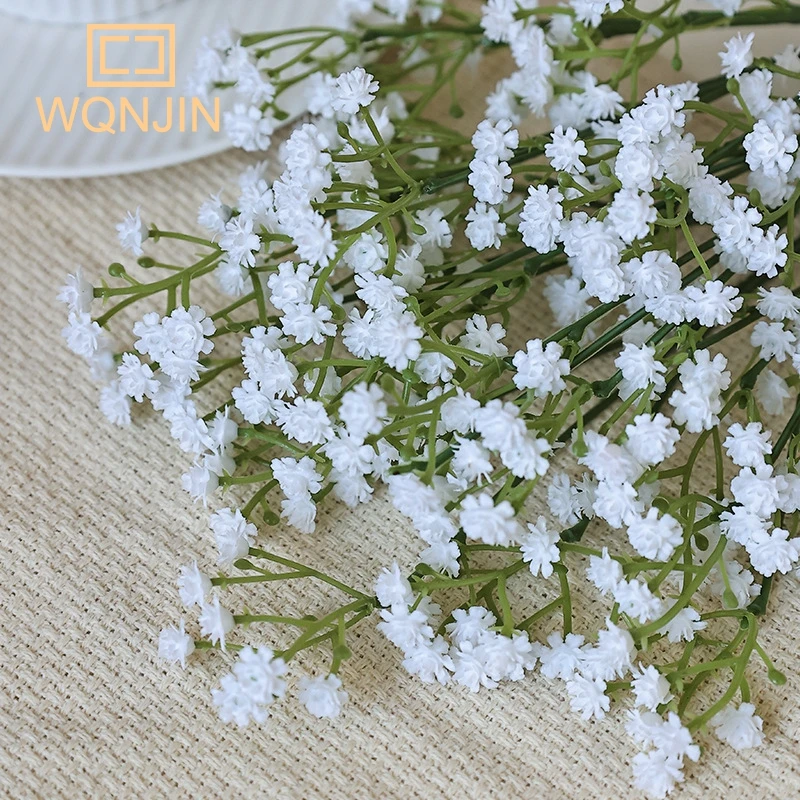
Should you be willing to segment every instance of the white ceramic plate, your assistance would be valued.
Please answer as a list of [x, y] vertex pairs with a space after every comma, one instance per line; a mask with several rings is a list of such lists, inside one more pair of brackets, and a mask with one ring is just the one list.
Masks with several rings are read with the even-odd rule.
[[[167, 166], [216, 153], [230, 146], [221, 130], [215, 134], [199, 114], [196, 132], [191, 130], [191, 101], [187, 99], [187, 130], [179, 131], [179, 103], [201, 39], [227, 26], [243, 33], [321, 24], [331, 4], [325, 0], [172, 0], [156, 10], [122, 20], [127, 24], [175, 25], [175, 87], [87, 88], [87, 24], [50, 24], [23, 19], [1, 10], [8, 3], [4, 0], [0, 10], [0, 116], [0, 175], [35, 177], [78, 177], [128, 173]], [[93, 97], [107, 98], [115, 113], [115, 134], [89, 131], [82, 122], [83, 103]], [[155, 48], [155, 43], [128, 43], [109, 43], [108, 67], [120, 69], [122, 64], [138, 64], [143, 54], [141, 46]], [[45, 132], [36, 98], [41, 97], [45, 118], [50, 115], [54, 99], [61, 96], [68, 116], [76, 97], [80, 99], [71, 131], [66, 132], [57, 111], [49, 132]], [[149, 130], [143, 132], [128, 113], [126, 131], [119, 130], [120, 103], [124, 96], [140, 116], [145, 96], [151, 112]], [[109, 113], [105, 100], [92, 103], [85, 114], [92, 125]], [[153, 119], [165, 124], [168, 97], [173, 99], [173, 126], [162, 134], [152, 129]], [[290, 113], [299, 111], [298, 97], [281, 96], [282, 104]], [[232, 92], [221, 92], [221, 114], [233, 102]], [[139, 47], [135, 54], [124, 48]]]

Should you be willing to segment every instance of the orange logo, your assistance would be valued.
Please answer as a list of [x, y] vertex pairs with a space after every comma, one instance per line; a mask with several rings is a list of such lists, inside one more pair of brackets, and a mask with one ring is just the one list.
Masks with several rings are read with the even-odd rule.
[[[96, 88], [120, 87], [127, 88], [161, 88], [174, 87], [176, 78], [175, 65], [175, 24], [137, 24], [89, 23], [87, 27], [87, 87]], [[115, 47], [131, 41], [136, 43], [134, 64], [120, 64], [115, 58]]]
[[[199, 97], [162, 97], [163, 93], [154, 92], [155, 97], [138, 95], [134, 100], [110, 92], [115, 99], [101, 95], [75, 96], [70, 104], [61, 96], [54, 97], [48, 110], [42, 97], [35, 98], [43, 130], [48, 133], [57, 128], [56, 122], [59, 118], [64, 132], [69, 134], [75, 125], [81, 125], [90, 132], [111, 134], [124, 133], [134, 127], [143, 132], [165, 133], [177, 127], [179, 132], [197, 132], [203, 118], [213, 132], [220, 131], [220, 97], [214, 96], [212, 112], [207, 109]], [[176, 82], [175, 24], [106, 24], [92, 23], [87, 25], [87, 86], [91, 88], [174, 88]]]

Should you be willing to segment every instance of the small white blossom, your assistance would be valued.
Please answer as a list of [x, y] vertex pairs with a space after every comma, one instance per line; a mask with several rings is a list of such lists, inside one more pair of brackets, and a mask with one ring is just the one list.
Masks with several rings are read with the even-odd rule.
[[401, 573], [396, 561], [390, 569], [383, 569], [376, 582], [375, 590], [378, 601], [382, 607], [391, 607], [397, 605], [410, 606], [413, 602], [413, 593], [409, 582]]
[[494, 207], [479, 202], [466, 215], [467, 226], [465, 230], [467, 237], [472, 245], [476, 250], [481, 251], [491, 248], [499, 248], [505, 235], [507, 227], [505, 222], [501, 222], [498, 211]]
[[709, 724], [721, 740], [737, 750], [743, 750], [758, 747], [763, 741], [762, 725], [764, 721], [755, 713], [755, 706], [751, 703], [741, 703], [737, 708], [730, 704], [710, 719]]
[[578, 634], [570, 633], [563, 638], [555, 631], [547, 637], [547, 646], [539, 645], [534, 649], [540, 660], [542, 673], [546, 678], [553, 679], [557, 677], [567, 681], [580, 668], [584, 645], [584, 637]]
[[211, 591], [212, 585], [210, 579], [200, 571], [196, 561], [189, 565], [181, 566], [180, 575], [178, 582], [179, 592], [182, 601], [187, 608], [197, 605], [202, 607], [205, 603], [205, 597]]
[[668, 561], [676, 549], [683, 541], [683, 533], [680, 523], [672, 516], [665, 514], [660, 517], [656, 508], [650, 508], [646, 516], [636, 519], [629, 525], [628, 536], [630, 543], [639, 554], [648, 559], [659, 561]]
[[593, 647], [584, 648], [582, 652], [580, 669], [583, 674], [589, 677], [610, 680], [620, 677], [630, 670], [635, 649], [633, 639], [627, 631], [606, 619], [606, 629], [601, 629], [598, 633], [598, 643]]
[[660, 394], [667, 387], [664, 375], [666, 368], [662, 363], [655, 358], [655, 348], [645, 344], [640, 347], [630, 343], [624, 345], [623, 350], [613, 363], [622, 371], [622, 379], [619, 390], [621, 399], [628, 399], [634, 392], [652, 385], [655, 393]]
[[719, 53], [724, 75], [727, 79], [737, 77], [753, 62], [752, 45], [756, 35], [752, 32], [743, 38], [741, 32], [724, 43], [725, 50]]
[[77, 267], [75, 273], [68, 275], [66, 284], [61, 289], [58, 296], [59, 301], [66, 304], [71, 312], [75, 312], [77, 314], [89, 312], [94, 296], [94, 288], [85, 278], [81, 267]]
[[417, 647], [433, 639], [433, 629], [428, 623], [428, 617], [419, 607], [411, 612], [407, 606], [394, 605], [389, 609], [384, 609], [380, 614], [382, 621], [378, 623], [377, 628], [394, 644], [406, 653]]
[[147, 225], [142, 221], [139, 208], [134, 212], [128, 212], [124, 220], [116, 226], [120, 243], [123, 248], [127, 251], [138, 257], [143, 255], [142, 243], [147, 239], [149, 234]]
[[591, 679], [575, 673], [565, 684], [570, 697], [570, 705], [573, 711], [578, 712], [585, 721], [593, 718], [602, 719], [610, 707], [610, 699], [605, 693], [607, 682], [599, 678]]
[[277, 124], [272, 112], [263, 113], [259, 106], [242, 103], [236, 103], [232, 111], [224, 111], [223, 116], [223, 127], [226, 135], [233, 145], [250, 152], [268, 150], [271, 143], [271, 137]]
[[553, 564], [560, 560], [560, 551], [557, 545], [560, 539], [558, 532], [548, 530], [544, 516], [539, 516], [536, 523], [527, 525], [529, 532], [522, 537], [520, 547], [525, 562], [529, 564], [531, 573], [535, 576], [541, 574], [545, 579], [553, 575]]
[[769, 431], [762, 431], [761, 423], [754, 422], [743, 426], [737, 422], [728, 428], [728, 437], [724, 440], [723, 445], [732, 461], [739, 467], [751, 467], [755, 469], [765, 464], [765, 456], [770, 453], [772, 448]]
[[283, 659], [275, 658], [273, 652], [267, 647], [254, 648], [247, 646], [240, 650], [232, 672], [222, 677], [220, 688], [212, 690], [212, 698], [223, 722], [234, 722], [242, 728], [252, 722], [263, 723], [268, 715], [267, 706], [285, 693], [285, 683], [283, 676], [287, 668]]
[[647, 584], [637, 579], [621, 580], [614, 589], [614, 599], [622, 613], [634, 618], [641, 623], [645, 623], [655, 618], [660, 614], [662, 607], [662, 600], [653, 594]]
[[129, 425], [131, 421], [130, 410], [131, 405], [129, 396], [122, 388], [118, 380], [112, 382], [103, 388], [100, 393], [99, 406], [100, 410], [112, 424], [120, 426], [125, 426]]
[[482, 492], [477, 495], [468, 495], [463, 501], [460, 516], [460, 523], [467, 537], [489, 544], [507, 545], [519, 539], [520, 533], [520, 527], [516, 519], [514, 509], [508, 501], [504, 500], [495, 505], [491, 495], [487, 492]]
[[253, 543], [257, 532], [256, 526], [246, 520], [239, 509], [223, 508], [211, 515], [209, 522], [211, 529], [214, 534], [219, 553], [219, 563], [223, 565], [229, 565], [238, 559], [247, 555], [250, 547]]
[[754, 534], [747, 545], [747, 549], [752, 567], [767, 578], [777, 572], [784, 574], [790, 571], [800, 558], [800, 539], [789, 539], [789, 532], [781, 528], [774, 528], [771, 533], [760, 531]]
[[546, 156], [555, 170], [562, 171], [572, 174], [579, 174], [584, 172], [586, 168], [580, 158], [588, 153], [585, 143], [579, 138], [576, 130], [570, 126], [566, 130], [559, 124], [551, 134], [551, 142], [545, 145], [544, 151]]
[[482, 606], [472, 606], [467, 609], [455, 609], [452, 613], [454, 622], [446, 624], [445, 629], [454, 644], [458, 646], [465, 642], [476, 645], [483, 639], [485, 634], [495, 625], [497, 620], [492, 612]]
[[656, 749], [647, 753], [638, 753], [633, 760], [633, 772], [635, 786], [655, 800], [662, 800], [672, 791], [676, 784], [683, 781], [682, 760], [676, 757], [668, 755], [660, 750]]
[[746, 152], [746, 161], [752, 170], [760, 169], [768, 176], [776, 176], [781, 173], [787, 173], [792, 167], [794, 160], [793, 155], [798, 147], [797, 136], [793, 133], [787, 132], [781, 124], [772, 126], [765, 120], [761, 119], [756, 122], [751, 132], [745, 136], [743, 144]]
[[489, 324], [485, 317], [480, 315], [474, 315], [466, 321], [465, 332], [459, 340], [460, 346], [485, 355], [505, 356], [508, 352], [507, 347], [500, 341], [506, 336], [506, 331], [500, 323]]
[[331, 105], [334, 111], [347, 115], [356, 114], [360, 108], [369, 106], [372, 102], [375, 94], [378, 90], [378, 85], [373, 76], [360, 67], [356, 67], [352, 71], [340, 74], [331, 88]]
[[545, 346], [540, 339], [534, 339], [527, 342], [526, 351], [518, 351], [513, 358], [513, 364], [516, 370], [513, 380], [519, 390], [532, 389], [537, 395], [542, 396], [560, 391], [566, 387], [563, 377], [569, 374], [570, 369], [569, 360], [562, 358], [563, 348], [556, 342], [550, 342]]
[[638, 672], [631, 683], [637, 705], [656, 712], [658, 706], [668, 702], [672, 697], [667, 679], [653, 666], [643, 667], [639, 665]]
[[423, 683], [430, 683], [437, 682], [443, 685], [448, 683], [455, 668], [448, 644], [442, 636], [437, 636], [430, 641], [422, 642], [406, 652], [402, 664], [409, 674], [417, 676]]
[[792, 396], [788, 385], [783, 377], [768, 369], [761, 372], [756, 382], [754, 391], [757, 400], [765, 412], [770, 415], [778, 416], [784, 414], [785, 401]]
[[520, 216], [519, 230], [524, 243], [540, 253], [547, 253], [552, 251], [560, 237], [561, 223], [564, 215], [563, 208], [561, 204], [564, 198], [556, 188], [548, 188], [545, 184], [535, 187], [529, 187], [527, 198]]
[[158, 649], [158, 653], [160, 657], [168, 661], [179, 662], [184, 669], [186, 665], [186, 659], [195, 650], [195, 643], [191, 636], [185, 633], [184, 625], [184, 621], [182, 618], [178, 627], [169, 627], [162, 630], [159, 636]]
[[214, 596], [212, 603], [206, 603], [202, 606], [200, 617], [201, 634], [210, 638], [213, 645], [219, 643], [222, 650], [226, 649], [225, 636], [234, 628], [234, 620], [232, 614], [220, 605], [219, 598]]
[[675, 451], [676, 445], [681, 435], [671, 424], [671, 420], [659, 413], [652, 417], [646, 414], [638, 415], [626, 426], [625, 431], [627, 438], [624, 447], [639, 463], [646, 465], [653, 465], [658, 464], [670, 457]]
[[485, 203], [493, 206], [502, 203], [513, 187], [513, 180], [511, 176], [511, 169], [507, 162], [475, 158], [470, 163], [470, 173], [468, 179], [469, 184], [473, 189], [474, 197], [481, 203]]
[[614, 594], [617, 587], [623, 579], [622, 565], [616, 560], [610, 557], [607, 546], [602, 548], [601, 556], [590, 555], [587, 577], [600, 591], [602, 595]]
[[133, 398], [138, 402], [142, 402], [145, 396], [151, 397], [159, 391], [160, 385], [156, 379], [150, 366], [142, 363], [136, 355], [125, 352], [122, 356], [122, 361], [117, 370], [119, 377], [119, 389], [126, 395]]
[[320, 718], [334, 718], [340, 714], [342, 706], [348, 699], [348, 693], [341, 688], [342, 684], [337, 675], [331, 674], [325, 676], [318, 676], [314, 678], [301, 678], [299, 688], [299, 699], [313, 716]]
[[701, 620], [699, 612], [690, 606], [683, 608], [672, 617], [672, 619], [659, 629], [659, 633], [666, 635], [668, 641], [672, 643], [677, 643], [681, 641], [692, 641], [696, 631], [705, 629], [707, 626], [707, 622]]

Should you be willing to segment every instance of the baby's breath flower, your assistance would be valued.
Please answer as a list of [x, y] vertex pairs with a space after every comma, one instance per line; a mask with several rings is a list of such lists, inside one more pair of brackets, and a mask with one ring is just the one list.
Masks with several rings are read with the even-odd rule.
[[553, 564], [560, 560], [560, 552], [557, 546], [559, 539], [559, 534], [548, 530], [544, 517], [540, 516], [535, 524], [528, 524], [528, 533], [523, 536], [520, 547], [523, 554], [523, 560], [529, 564], [531, 573], [535, 576], [539, 574], [546, 578], [553, 574]]
[[742, 37], [741, 32], [724, 43], [725, 50], [719, 54], [723, 69], [723, 74], [728, 78], [738, 77], [753, 61], [753, 55], [751, 50], [755, 35], [752, 31], [746, 37]]
[[116, 226], [119, 240], [122, 247], [127, 251], [138, 257], [143, 254], [142, 244], [149, 234], [147, 225], [142, 221], [139, 208], [134, 212], [128, 212], [124, 220]]
[[179, 592], [182, 601], [186, 607], [190, 608], [195, 605], [203, 607], [207, 594], [211, 591], [212, 585], [209, 578], [200, 572], [196, 560], [190, 565], [186, 565], [181, 568], [178, 582]]
[[285, 683], [283, 676], [287, 667], [282, 659], [274, 657], [272, 651], [266, 647], [253, 648], [247, 645], [240, 652], [232, 672], [222, 677], [220, 688], [212, 690], [212, 698], [219, 711], [220, 719], [224, 722], [234, 722], [241, 727], [245, 727], [251, 721], [263, 723], [267, 716], [267, 706], [285, 693]]
[[717, 736], [736, 750], [743, 750], [759, 746], [763, 740], [762, 728], [763, 722], [759, 716], [754, 714], [755, 706], [750, 703], [741, 703], [737, 709], [730, 705], [711, 718], [709, 725], [714, 729]]
[[374, 81], [373, 76], [359, 66], [349, 72], [342, 73], [336, 80], [331, 90], [331, 104], [334, 111], [348, 115], [353, 115], [361, 108], [371, 104], [378, 89], [378, 83]]
[[[565, 701], [587, 721], [613, 713], [611, 698], [635, 702], [626, 728], [643, 750], [633, 758], [633, 780], [648, 796], [664, 797], [680, 782], [708, 727], [736, 749], [760, 744], [762, 723], [751, 704], [733, 699], [752, 659], [762, 659], [778, 680], [755, 623], [782, 601], [781, 577], [800, 570], [797, 381], [800, 310], [792, 238], [799, 171], [800, 108], [787, 75], [800, 70], [797, 47], [755, 62], [760, 46], [747, 30], [727, 40], [711, 82], [644, 85], [651, 40], [677, 49], [682, 32], [726, 26], [740, 0], [712, 0], [721, 15], [662, 8], [645, 20], [623, 0], [574, 0], [556, 9], [526, 0], [486, 0], [477, 26], [441, 0], [344, 0], [339, 7], [347, 32], [315, 27], [255, 37], [223, 31], [203, 42], [190, 87], [202, 99], [217, 90], [233, 94], [222, 121], [235, 146], [270, 152], [241, 175], [233, 193], [206, 194], [197, 214], [199, 234], [146, 225], [138, 208], [118, 226], [120, 246], [139, 260], [128, 268], [117, 262], [91, 283], [78, 269], [58, 295], [67, 308], [63, 336], [98, 384], [101, 412], [123, 426], [153, 410], [164, 417], [184, 489], [206, 506], [223, 574], [209, 579], [194, 562], [181, 568], [178, 594], [187, 607], [199, 606], [204, 649], [235, 649], [232, 669], [211, 693], [223, 722], [264, 723], [273, 700], [284, 695], [286, 662], [254, 638], [264, 625], [277, 629], [287, 662], [309, 648], [323, 650], [329, 669], [301, 680], [295, 695], [314, 717], [334, 717], [347, 709], [340, 679], [355, 625], [372, 616], [410, 677], [478, 692], [521, 680], [539, 664], [543, 677], [566, 681]], [[342, 514], [384, 495], [408, 522], [387, 516], [385, 527], [412, 561], [387, 567], [365, 585], [358, 573], [361, 547], [350, 548], [348, 569], [311, 563], [332, 519], [365, 527]], [[510, 65], [474, 118], [458, 125], [430, 112], [445, 98], [453, 118], [468, 113], [463, 79], [483, 56], [486, 42], [508, 51]], [[196, 645], [181, 623], [159, 635], [159, 654], [183, 666]], [[301, 607], [309, 580], [340, 600], [325, 610]], [[800, 20], [793, 6], [753, 8], [759, 22]], [[274, 145], [275, 128], [290, 116], [302, 119]], [[296, 528], [294, 538], [268, 533], [271, 526]], [[132, 336], [116, 339], [126, 317], [134, 321]], [[641, 95], [622, 98], [633, 74]], [[550, 120], [535, 136], [529, 115]], [[638, 33], [609, 49], [606, 37]], [[712, 116], [715, 135], [695, 139]], [[710, 691], [692, 694], [700, 675]], [[366, 530], [369, 545], [386, 531]], [[593, 67], [604, 53], [603, 79]], [[295, 590], [286, 609], [280, 593]]]
[[347, 692], [341, 689], [342, 684], [340, 679], [334, 674], [312, 678], [301, 678], [299, 699], [313, 716], [321, 718], [332, 718], [339, 716], [343, 704], [347, 702], [348, 696]]
[[195, 644], [192, 638], [185, 633], [184, 625], [184, 621], [182, 618], [178, 627], [169, 627], [162, 630], [159, 636], [158, 647], [158, 655], [165, 660], [170, 661], [179, 662], [182, 668], [186, 668], [186, 660], [195, 648]]
[[550, 342], [545, 346], [540, 339], [528, 341], [525, 351], [518, 351], [515, 355], [512, 362], [517, 371], [513, 379], [516, 386], [521, 390], [532, 389], [540, 396], [560, 391], [566, 387], [563, 377], [569, 374], [569, 361], [563, 358], [563, 350], [557, 342]]
[[208, 636], [213, 644], [219, 644], [222, 650], [226, 650], [225, 636], [233, 630], [234, 620], [230, 612], [220, 605], [219, 597], [215, 596], [211, 603], [206, 603], [201, 606], [200, 620], [201, 632], [203, 636]]

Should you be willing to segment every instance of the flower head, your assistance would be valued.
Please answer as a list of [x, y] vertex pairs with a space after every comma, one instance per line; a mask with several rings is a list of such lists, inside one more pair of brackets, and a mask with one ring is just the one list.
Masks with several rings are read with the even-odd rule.
[[149, 234], [147, 225], [142, 221], [139, 208], [134, 212], [127, 212], [125, 219], [116, 226], [120, 243], [125, 250], [130, 252], [137, 257], [143, 255], [142, 244]]
[[360, 108], [369, 106], [372, 102], [375, 94], [378, 90], [378, 85], [372, 76], [359, 66], [352, 70], [339, 75], [331, 89], [331, 105], [334, 111], [347, 115], [354, 115]]
[[212, 602], [203, 604], [201, 608], [200, 623], [202, 635], [208, 636], [213, 644], [219, 643], [223, 652], [226, 648], [225, 643], [225, 636], [234, 628], [234, 619], [230, 612], [220, 605], [219, 598], [214, 596]]
[[348, 693], [341, 688], [342, 684], [337, 675], [331, 674], [325, 676], [318, 676], [314, 678], [301, 678], [299, 699], [313, 716], [320, 718], [332, 718], [338, 716], [343, 704], [348, 700]]
[[763, 740], [762, 726], [764, 721], [755, 713], [755, 706], [751, 703], [741, 703], [737, 708], [730, 704], [712, 718], [709, 723], [719, 738], [738, 751], [759, 746]]
[[183, 618], [181, 620], [178, 627], [169, 627], [162, 630], [159, 636], [158, 649], [158, 653], [160, 657], [168, 661], [179, 662], [184, 669], [186, 665], [186, 658], [195, 650], [195, 643], [191, 636], [185, 633]]

